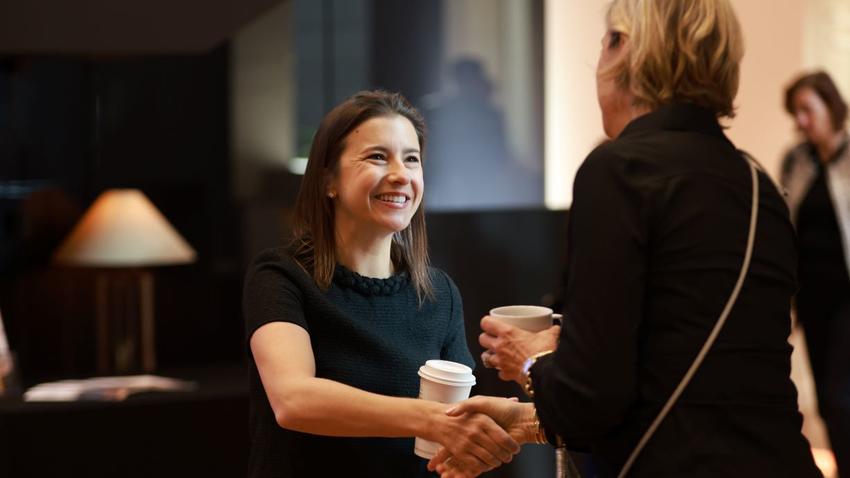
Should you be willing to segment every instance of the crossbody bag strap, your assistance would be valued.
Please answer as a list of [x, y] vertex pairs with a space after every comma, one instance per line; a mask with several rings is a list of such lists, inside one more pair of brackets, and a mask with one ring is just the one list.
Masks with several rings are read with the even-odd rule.
[[752, 179], [752, 202], [748, 238], [743, 263], [735, 286], [718, 320], [699, 353], [666, 403], [655, 419], [646, 431], [632, 452], [618, 475], [618, 478], [625, 478], [642, 450], [665, 418], [681, 395], [704, 360], [717, 338], [727, 319], [730, 312], [736, 301], [742, 287], [750, 265], [755, 239], [759, 205], [759, 186], [757, 164], [748, 154], [742, 153], [750, 168]]

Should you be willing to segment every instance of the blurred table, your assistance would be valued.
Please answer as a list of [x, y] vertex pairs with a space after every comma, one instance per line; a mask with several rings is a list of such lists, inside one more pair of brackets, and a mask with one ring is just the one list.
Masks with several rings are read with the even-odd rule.
[[146, 392], [132, 395], [124, 401], [26, 402], [19, 397], [0, 398], [0, 477], [18, 478], [67, 477], [155, 477], [159, 478], [200, 476], [209, 477], [244, 477], [249, 449], [247, 376], [241, 364], [227, 364], [198, 368], [157, 371], [157, 375], [192, 380], [198, 384], [196, 390], [185, 392]]

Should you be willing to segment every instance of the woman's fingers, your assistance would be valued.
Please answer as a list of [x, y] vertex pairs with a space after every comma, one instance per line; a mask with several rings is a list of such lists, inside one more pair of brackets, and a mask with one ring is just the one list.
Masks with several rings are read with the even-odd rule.
[[441, 478], [473, 478], [478, 475], [462, 470], [450, 463], [451, 464], [442, 464], [438, 466], [436, 470], [440, 477]]
[[435, 471], [439, 474], [441, 478], [473, 478], [477, 475], [461, 468], [459, 466], [456, 461], [452, 460], [452, 456], [448, 456], [445, 461], [436, 466], [434, 470], [430, 471]]
[[493, 468], [510, 461], [515, 453], [519, 451], [519, 446], [513, 438], [490, 417], [484, 414], [476, 413], [459, 416], [464, 432], [463, 439], [446, 445], [455, 459], [459, 459], [463, 468], [470, 470], [484, 470]]
[[489, 452], [473, 441], [468, 441], [452, 454], [452, 461], [457, 461], [461, 467], [467, 470], [472, 470], [477, 471], [477, 474], [494, 468], [500, 464], [499, 460]]
[[498, 455], [498, 447], [493, 446], [489, 446], [492, 443], [488, 443], [489, 448], [486, 448], [479, 444], [476, 446], [471, 447], [471, 452], [480, 462], [480, 464], [471, 463], [467, 468], [473, 470], [480, 470], [481, 472], [491, 470], [503, 464]]
[[[486, 433], [486, 437], [482, 436], [477, 440], [478, 444], [489, 451], [492, 455], [497, 456], [502, 463], [506, 463], [510, 461], [515, 453], [519, 452], [520, 447], [507, 431], [506, 431], [488, 415], [483, 413], [478, 413], [471, 416], [470, 420], [476, 423], [476, 427]], [[480, 401], [485, 402], [482, 396]]]
[[476, 453], [476, 456], [489, 466], [494, 468], [510, 461], [514, 454], [503, 447], [499, 440], [491, 430], [485, 430], [484, 433], [488, 436], [475, 443], [484, 453]]
[[[448, 450], [437, 455], [429, 463], [429, 469], [434, 469], [447, 461], [447, 453], [451, 454], [453, 461], [457, 460], [460, 466], [467, 471], [473, 470], [475, 475], [481, 472], [511, 461], [514, 454], [519, 452], [520, 446], [496, 418], [504, 410], [500, 398], [477, 396], [456, 404], [446, 411], [447, 415], [456, 419], [461, 432], [453, 435], [461, 438], [445, 444]], [[505, 404], [514, 403], [504, 399]]]
[[484, 409], [486, 404], [482, 396], [475, 396], [473, 397], [454, 404], [453, 407], [446, 411], [446, 414], [450, 416], [460, 416], [466, 413], [486, 413]]
[[[512, 438], [509, 440], [504, 440], [503, 435], [506, 433], [493, 433], [493, 429], [488, 429], [487, 432], [492, 442], [499, 446], [496, 451], [496, 455], [502, 463], [509, 463], [512, 459], [514, 455], [518, 450], [514, 448], [515, 442]], [[498, 428], [499, 432], [505, 432], [500, 428]]]
[[522, 373], [522, 366], [527, 358], [539, 352], [557, 349], [561, 327], [556, 325], [537, 333], [528, 332], [492, 319], [488, 317], [484, 317], [481, 322], [484, 332], [479, 335], [479, 342], [485, 349], [481, 356], [484, 367], [498, 370], [500, 379], [506, 381], [515, 381], [521, 385], [524, 379]]
[[499, 357], [495, 354], [489, 350], [485, 350], [481, 355], [482, 362], [485, 368], [499, 369]]
[[495, 349], [497, 347], [498, 337], [489, 334], [484, 332], [479, 335], [479, 344], [486, 349], [489, 350]]
[[429, 471], [435, 471], [439, 465], [444, 464], [451, 456], [451, 455], [447, 448], [443, 447], [428, 461], [427, 467]]
[[508, 382], [513, 381], [517, 379], [517, 375], [506, 370], [504, 371], [500, 369], [499, 368], [499, 373], [498, 375], [500, 379], [500, 380]]
[[501, 335], [507, 331], [514, 328], [513, 326], [506, 324], [495, 319], [489, 316], [485, 316], [481, 319], [480, 324], [481, 328], [484, 332], [493, 336], [497, 336]]

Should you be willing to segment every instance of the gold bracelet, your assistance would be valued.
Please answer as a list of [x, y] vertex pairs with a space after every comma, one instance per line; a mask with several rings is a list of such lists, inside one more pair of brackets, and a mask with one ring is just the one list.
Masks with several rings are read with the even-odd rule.
[[545, 429], [540, 421], [539, 416], [535, 406], [534, 413], [534, 417], [536, 429], [535, 443], [539, 444], [548, 444], [548, 439], [545, 432]]
[[546, 434], [545, 428], [543, 427], [538, 414], [535, 406], [533, 409], [533, 418], [530, 427], [529, 434], [533, 443], [538, 444], [549, 444], [548, 438]]
[[524, 362], [522, 371], [525, 377], [525, 382], [522, 387], [527, 396], [534, 398], [534, 390], [531, 375], [531, 368], [539, 358], [554, 352], [554, 350], [545, 350], [547, 351], [540, 352], [530, 357]]
[[549, 444], [557, 448], [566, 448], [566, 445], [559, 435], [555, 435], [556, 444], [551, 444], [546, 433], [546, 430], [539, 418], [536, 407], [533, 407], [533, 419], [531, 423], [531, 429], [529, 434], [535, 444]]

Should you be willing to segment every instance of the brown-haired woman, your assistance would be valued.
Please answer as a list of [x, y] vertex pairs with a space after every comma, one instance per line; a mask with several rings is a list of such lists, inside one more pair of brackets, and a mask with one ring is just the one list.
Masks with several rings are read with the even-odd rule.
[[785, 105], [804, 141], [788, 152], [783, 163], [782, 182], [788, 192], [787, 201], [797, 229], [799, 253], [799, 289], [796, 301], [797, 316], [804, 329], [817, 393], [819, 409], [825, 421], [840, 476], [850, 476], [850, 361], [847, 356], [850, 345], [850, 256], [846, 248], [850, 246], [850, 150], [846, 128], [848, 108], [831, 78], [824, 72], [815, 72], [799, 76], [786, 90]]
[[519, 446], [487, 416], [446, 417], [444, 404], [417, 399], [420, 366], [434, 357], [473, 365], [465, 339], [461, 300], [456, 287], [444, 272], [429, 267], [422, 200], [424, 192], [422, 165], [426, 131], [421, 115], [399, 94], [374, 91], [357, 93], [328, 113], [317, 130], [297, 201], [293, 245], [260, 253], [246, 277], [243, 303], [250, 351], [251, 435], [250, 477], [359, 476], [427, 476], [424, 461], [413, 454], [413, 436], [441, 443], [451, 450], [457, 462], [481, 471], [510, 460]]
[[456, 408], [455, 413], [483, 410], [504, 424], [536, 412], [548, 441], [591, 451], [600, 476], [667, 477], [775, 476], [811, 477], [820, 476], [801, 430], [796, 391], [790, 379], [790, 303], [796, 287], [794, 233], [783, 198], [768, 177], [742, 155], [725, 135], [717, 118], [733, 116], [743, 46], [739, 24], [728, 0], [614, 0], [609, 7], [597, 72], [597, 92], [604, 128], [611, 140], [592, 151], [576, 174], [569, 228], [565, 322], [558, 336], [552, 330], [531, 334], [486, 317], [482, 320], [483, 364], [500, 369], [500, 378], [517, 381], [533, 398], [533, 406], [476, 396]]

